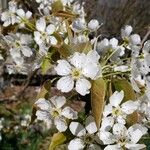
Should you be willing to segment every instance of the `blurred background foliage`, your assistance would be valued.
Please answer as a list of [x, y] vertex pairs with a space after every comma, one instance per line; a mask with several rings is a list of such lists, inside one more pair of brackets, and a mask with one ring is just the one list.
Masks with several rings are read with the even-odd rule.
[[[45, 125], [42, 123], [36, 122], [32, 125], [28, 126], [30, 122], [30, 116], [32, 112], [32, 106], [36, 98], [36, 95], [40, 86], [28, 87], [17, 100], [18, 101], [14, 100], [14, 95], [16, 95], [22, 90], [23, 86], [19, 86], [13, 85], [8, 79], [3, 85], [0, 83], [0, 87], [3, 87], [0, 93], [0, 132], [1, 136], [0, 145], [0, 150], [47, 150], [48, 148], [52, 130], [47, 130]], [[150, 25], [150, 0], [80, 0], [81, 2], [85, 2], [85, 8], [87, 15], [87, 21], [93, 18], [99, 20], [99, 22], [103, 24], [98, 33], [102, 35], [102, 37], [109, 37], [115, 36], [119, 37], [121, 28], [127, 24], [133, 26], [135, 32], [139, 34], [143, 37], [149, 29]], [[35, 0], [16, 0], [21, 4], [34, 13], [37, 12], [37, 5]], [[0, 0], [0, 12], [7, 8], [8, 0]], [[149, 150], [150, 150], [150, 138], [142, 139], [147, 145]], [[61, 149], [65, 149], [62, 145]]]

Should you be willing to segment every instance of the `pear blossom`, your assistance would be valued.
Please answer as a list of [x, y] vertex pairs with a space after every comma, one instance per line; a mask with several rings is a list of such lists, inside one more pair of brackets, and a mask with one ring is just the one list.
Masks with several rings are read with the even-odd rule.
[[55, 96], [51, 98], [50, 101], [47, 100], [43, 98], [41, 98], [36, 102], [35, 103], [39, 110], [37, 110], [36, 115], [38, 120], [42, 120], [49, 123], [50, 125], [53, 122], [57, 129], [61, 132], [65, 131], [66, 130], [68, 126], [67, 121], [67, 119], [71, 119], [72, 120], [77, 119], [77, 112], [75, 111], [71, 108], [67, 106], [65, 108], [64, 106], [66, 103], [66, 98], [62, 96]]
[[57, 85], [57, 89], [62, 91], [63, 92], [67, 92], [71, 91], [74, 87], [75, 85], [75, 89], [79, 94], [84, 95], [85, 95], [91, 92], [88, 90], [91, 88], [91, 84], [89, 80], [90, 79], [94, 80], [101, 76], [101, 69], [98, 63], [100, 57], [96, 51], [89, 51], [87, 55], [83, 53], [80, 53], [76, 52], [66, 60], [58, 60], [58, 65], [54, 68], [56, 71], [58, 75], [63, 76], [58, 80]]
[[28, 21], [31, 17], [32, 16], [32, 12], [28, 11], [26, 12], [22, 9], [18, 9], [16, 12], [18, 16], [18, 20], [20, 27], [24, 27], [25, 25], [24, 21]]
[[110, 104], [109, 102], [109, 104], [105, 105], [103, 113], [104, 118], [105, 117], [112, 116], [114, 118], [115, 122], [121, 123], [124, 124], [127, 122], [125, 120], [127, 115], [131, 114], [135, 111], [136, 111], [138, 107], [138, 104], [135, 100], [135, 102], [131, 100], [127, 101], [122, 104], [121, 103], [124, 97], [124, 92], [122, 91], [118, 92], [117, 90], [116, 92], [114, 92], [112, 96], [109, 99]]
[[77, 122], [71, 122], [70, 126], [69, 127], [70, 130], [73, 135], [76, 136], [74, 139], [69, 142], [68, 146], [68, 150], [83, 150], [86, 146], [87, 150], [101, 150], [100, 146], [94, 143], [94, 141], [95, 141], [97, 137], [96, 132], [97, 132], [97, 128], [93, 117], [91, 116], [90, 116], [86, 118], [85, 127], [81, 124]]
[[11, 1], [8, 3], [9, 7], [7, 11], [6, 11], [1, 14], [1, 19], [4, 23], [3, 24], [4, 27], [6, 27], [12, 24], [13, 25], [18, 22], [18, 20], [16, 15], [17, 7], [17, 3], [15, 1]]
[[133, 46], [138, 45], [141, 43], [141, 39], [139, 35], [137, 34], [132, 34], [133, 29], [130, 25], [126, 25], [125, 27], [121, 29], [121, 35], [124, 40], [127, 41], [128, 45], [129, 45], [128, 48], [131, 49], [132, 49]]
[[46, 26], [46, 20], [44, 18], [40, 18], [38, 21], [37, 19], [36, 26], [37, 31], [34, 32], [34, 39], [39, 46], [42, 44], [49, 44], [49, 46], [52, 45], [56, 45], [57, 43], [57, 39], [52, 35], [55, 31], [56, 29], [54, 25], [52, 24], [48, 24], [50, 25]]
[[125, 149], [131, 150], [135, 149], [138, 150], [142, 149], [146, 147], [146, 145], [142, 144], [137, 144], [139, 140], [140, 140], [142, 136], [146, 134], [148, 130], [147, 129], [147, 128], [139, 124], [135, 124], [127, 129], [123, 124], [118, 123], [114, 125], [112, 131], [114, 133], [108, 132], [104, 132], [106, 131], [100, 132], [98, 132], [98, 134], [99, 138], [103, 141], [104, 145], [109, 145], [105, 147], [104, 150], [121, 150], [123, 148], [127, 148]]

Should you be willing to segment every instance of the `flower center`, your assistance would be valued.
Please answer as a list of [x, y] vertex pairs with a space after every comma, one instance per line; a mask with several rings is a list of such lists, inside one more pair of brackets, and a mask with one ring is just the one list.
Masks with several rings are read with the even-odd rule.
[[112, 113], [113, 116], [120, 116], [122, 113], [121, 109], [119, 108], [113, 108]]
[[59, 109], [53, 109], [51, 113], [52, 116], [55, 117], [59, 116], [61, 110]]
[[71, 74], [74, 80], [75, 79], [79, 79], [81, 76], [81, 70], [74, 68], [76, 69], [73, 69]]
[[21, 45], [20, 41], [15, 41], [15, 45], [18, 49]]
[[93, 139], [92, 135], [87, 134], [84, 138], [85, 143], [88, 144], [89, 144], [93, 143]]

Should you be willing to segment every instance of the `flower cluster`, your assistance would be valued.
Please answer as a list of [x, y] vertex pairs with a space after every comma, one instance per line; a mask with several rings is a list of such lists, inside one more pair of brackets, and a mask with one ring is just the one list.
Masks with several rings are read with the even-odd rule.
[[[36, 0], [38, 7], [38, 14], [34, 14], [29, 11], [24, 11], [21, 5], [13, 0], [9, 2], [9, 8], [1, 14], [1, 19], [3, 23], [3, 27], [12, 26], [12, 31], [7, 34], [1, 35], [4, 42], [4, 49], [6, 56], [0, 50], [0, 61], [4, 62], [6, 68], [9, 74], [13, 74], [17, 73], [24, 74], [28, 74], [38, 69], [40, 73], [51, 73], [50, 70], [52, 70], [56, 78], [52, 79], [50, 85], [44, 85], [44, 92], [41, 88], [40, 98], [38, 98], [34, 105], [36, 112], [32, 115], [39, 120], [45, 122], [51, 128], [56, 128], [59, 134], [63, 135], [64, 139], [61, 139], [55, 143], [52, 142], [55, 146], [60, 145], [62, 141], [66, 141], [67, 145], [66, 149], [73, 150], [81, 150], [85, 149], [92, 150], [116, 150], [127, 149], [131, 150], [136, 149], [142, 149], [147, 146], [140, 141], [143, 136], [149, 136], [148, 132], [150, 117], [150, 52], [150, 40], [141, 40], [140, 35], [133, 33], [133, 28], [129, 25], [122, 27], [120, 37], [105, 38], [101, 39], [101, 36], [96, 34], [101, 26], [97, 19], [93, 19], [88, 22], [86, 20], [86, 14], [83, 9], [84, 4], [74, 0]], [[85, 107], [81, 106], [80, 111], [70, 104], [75, 100], [80, 102], [85, 101]], [[51, 85], [61, 93], [61, 96], [55, 95], [50, 97], [50, 91], [45, 86], [49, 89]], [[22, 126], [27, 126], [30, 119], [26, 117], [25, 121], [21, 122]], [[91, 33], [95, 36], [92, 38], [89, 36]]]

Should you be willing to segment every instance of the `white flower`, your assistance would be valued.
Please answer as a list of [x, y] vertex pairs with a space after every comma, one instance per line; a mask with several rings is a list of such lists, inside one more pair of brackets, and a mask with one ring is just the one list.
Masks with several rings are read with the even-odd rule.
[[[98, 133], [99, 137], [103, 142], [106, 145], [108, 145], [108, 146], [105, 147], [104, 150], [120, 150], [124, 147], [130, 150], [137, 149], [135, 150], [139, 150], [142, 149], [146, 147], [144, 144], [137, 144], [137, 143], [143, 135], [147, 133], [147, 128], [142, 126], [143, 125], [137, 124], [136, 124], [132, 126], [128, 129], [122, 124], [121, 124], [118, 123], [113, 126], [113, 133], [107, 132], [100, 132]], [[113, 144], [115, 145], [109, 145], [107, 144]], [[109, 142], [108, 140], [109, 138]]]
[[[91, 88], [91, 84], [89, 80], [86, 78], [89, 78], [93, 80], [97, 79], [101, 74], [101, 69], [98, 63], [100, 57], [96, 51], [90, 51], [86, 56], [84, 53], [80, 53], [76, 52], [72, 56], [68, 58], [68, 62], [67, 60], [57, 60], [58, 64], [55, 68], [56, 71], [58, 75], [62, 76], [64, 76], [60, 78], [57, 83], [57, 89], [61, 90], [63, 92], [67, 92], [71, 91], [74, 87], [74, 83], [76, 91], [82, 95], [85, 95], [89, 93], [90, 92], [89, 89]], [[75, 80], [75, 84], [74, 82]]]
[[17, 3], [13, 1], [10, 1], [9, 4], [9, 10], [2, 13], [1, 15], [1, 19], [4, 23], [3, 26], [6, 27], [10, 25], [11, 23], [13, 25], [18, 22], [17, 16], [16, 15], [17, 7]]
[[48, 24], [50, 25], [46, 26], [46, 20], [44, 18], [40, 18], [38, 21], [37, 19], [36, 26], [37, 31], [34, 32], [34, 39], [39, 46], [42, 44], [49, 44], [49, 46], [52, 45], [56, 45], [57, 43], [57, 39], [52, 35], [55, 31], [56, 29], [54, 25], [52, 24]]
[[38, 120], [43, 120], [43, 121], [52, 123], [52, 120], [56, 126], [57, 129], [61, 132], [65, 131], [66, 130], [68, 126], [66, 118], [67, 119], [77, 119], [77, 112], [75, 111], [71, 108], [67, 106], [65, 108], [64, 105], [66, 104], [66, 100], [65, 97], [61, 96], [55, 96], [51, 98], [50, 101], [48, 101], [43, 98], [41, 98], [35, 103], [40, 110], [37, 111], [36, 114]]
[[97, 30], [99, 28], [99, 24], [98, 20], [94, 19], [92, 19], [88, 24], [88, 28], [93, 31]]
[[[116, 91], [116, 93], [115, 91], [111, 97], [110, 97], [109, 101], [110, 103], [106, 105], [104, 109], [103, 116], [106, 117], [110, 115], [111, 116], [115, 119], [116, 122], [124, 124], [127, 122], [125, 120], [127, 115], [132, 114], [136, 109], [137, 111], [138, 105], [138, 103], [131, 100], [128, 101], [122, 104], [121, 103], [123, 99], [124, 97], [124, 92], [122, 91], [120, 92]], [[120, 105], [121, 104], [121, 107]]]
[[28, 11], [25, 13], [26, 12], [22, 9], [18, 9], [16, 12], [18, 16], [18, 18], [20, 25], [19, 23], [20, 27], [24, 27], [25, 25], [24, 21], [28, 21], [31, 17], [32, 16], [32, 12]]
[[71, 133], [75, 136], [77, 137], [75, 138], [69, 142], [68, 149], [71, 150], [83, 150], [86, 146], [88, 150], [101, 150], [101, 149], [98, 145], [94, 144], [95, 139], [96, 141], [96, 137], [95, 133], [97, 132], [97, 128], [93, 117], [91, 116], [89, 116], [86, 120], [85, 125], [85, 129], [84, 126], [77, 122], [71, 122], [70, 126], [69, 126]]

